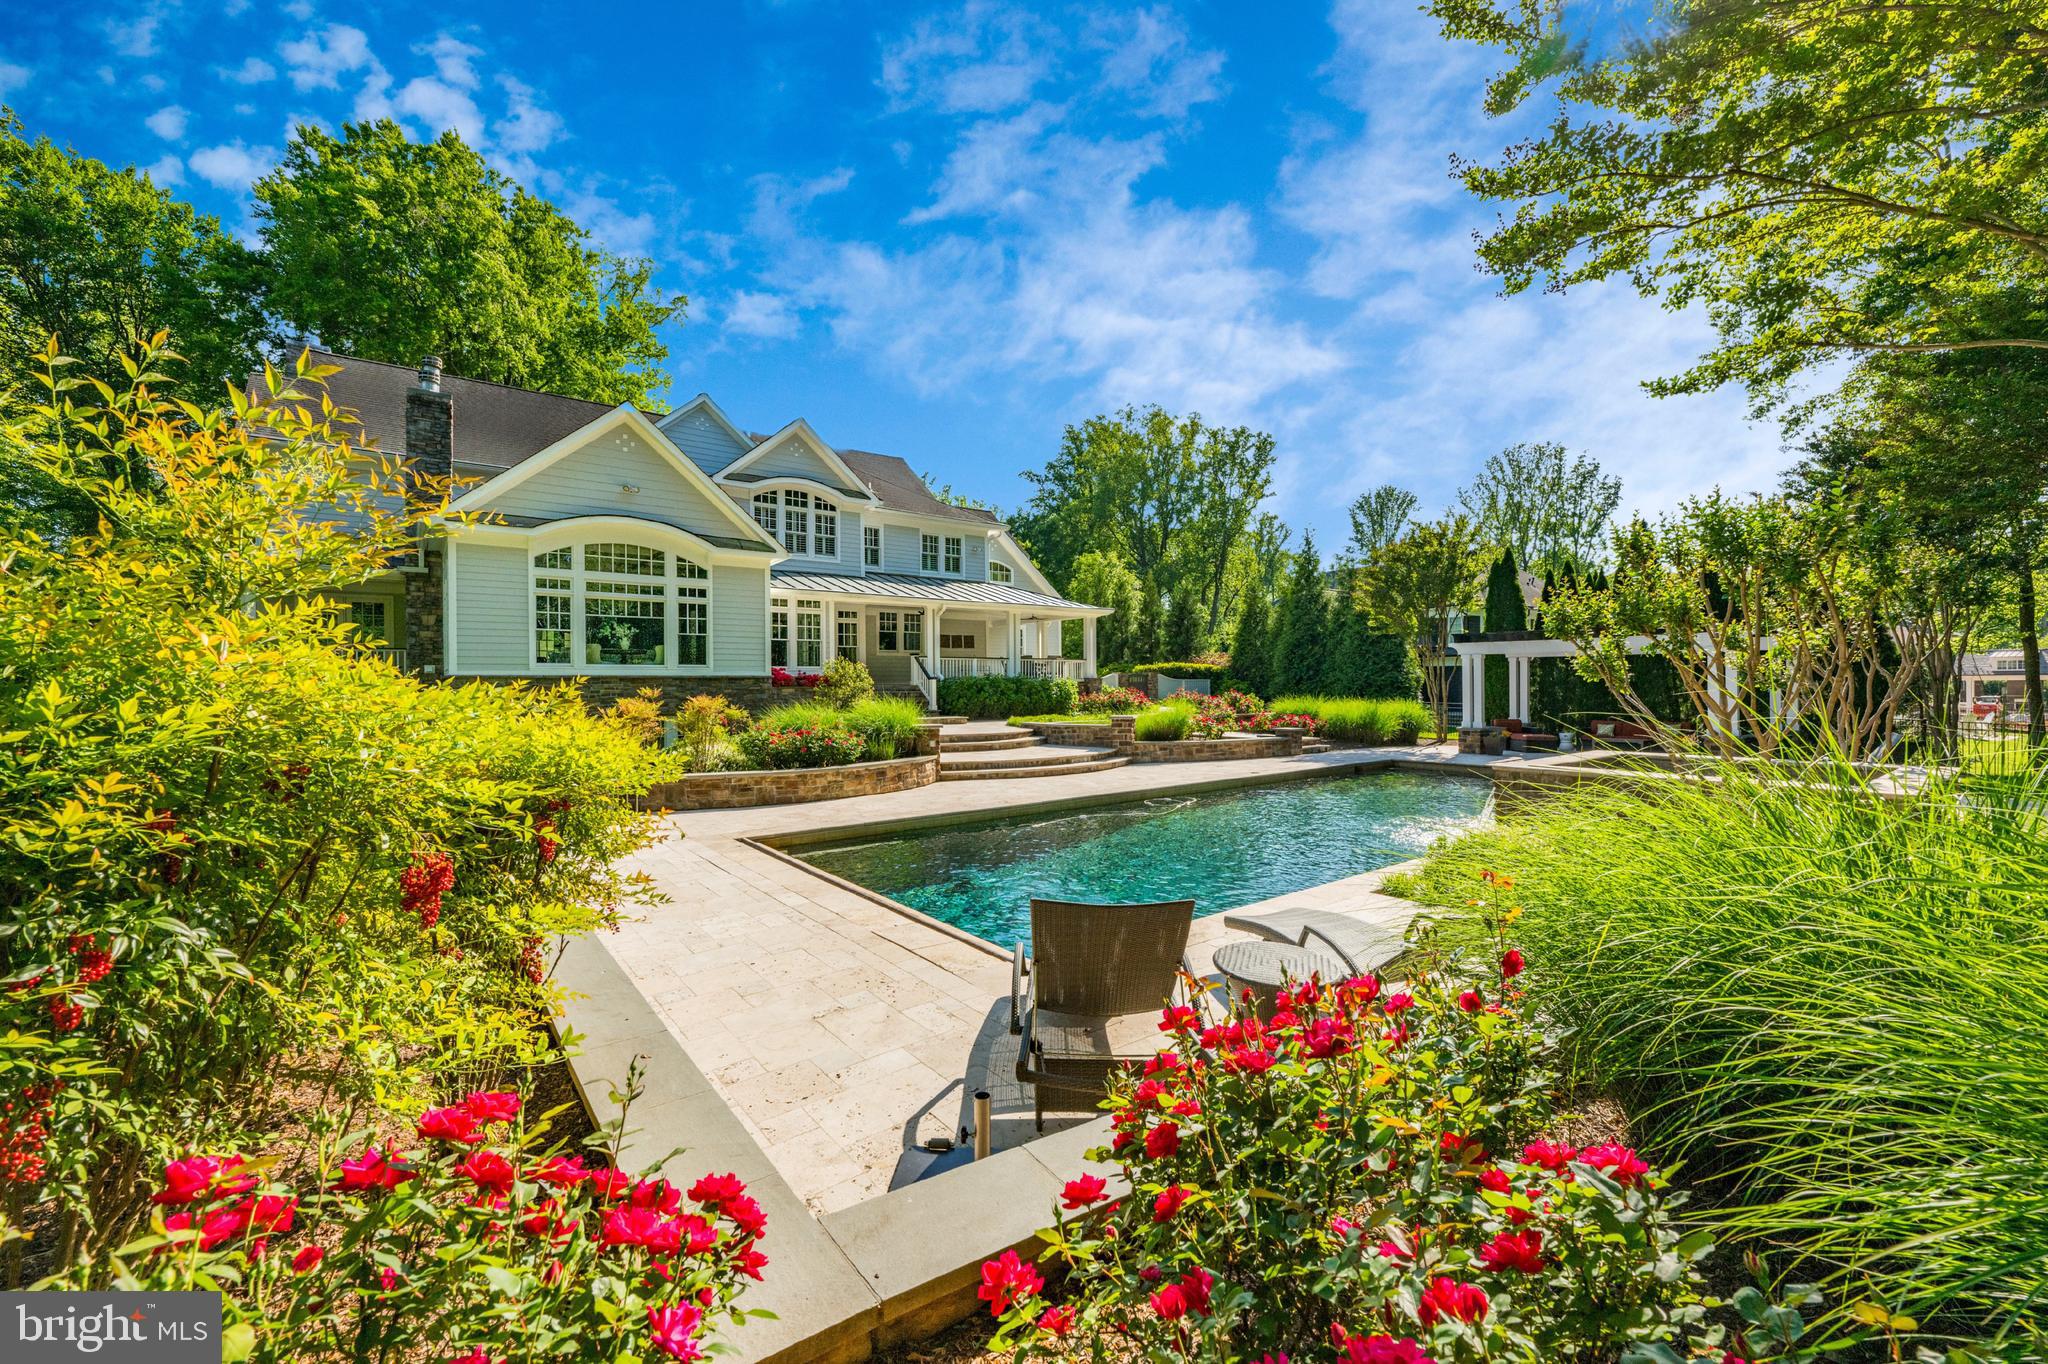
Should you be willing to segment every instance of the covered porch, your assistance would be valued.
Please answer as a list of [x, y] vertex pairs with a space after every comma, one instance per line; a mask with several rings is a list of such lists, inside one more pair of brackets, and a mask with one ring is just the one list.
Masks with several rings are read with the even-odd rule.
[[[1097, 675], [1096, 622], [1107, 610], [1002, 584], [935, 580], [902, 575], [853, 576], [777, 571], [771, 578], [769, 645], [770, 666], [798, 673], [818, 671], [832, 657], [854, 658], [868, 668], [880, 690], [919, 694], [934, 708], [940, 679], [991, 675], [1067, 677], [1077, 681]], [[1066, 657], [1063, 650], [1063, 624], [1071, 619], [1080, 622], [1081, 656]]]

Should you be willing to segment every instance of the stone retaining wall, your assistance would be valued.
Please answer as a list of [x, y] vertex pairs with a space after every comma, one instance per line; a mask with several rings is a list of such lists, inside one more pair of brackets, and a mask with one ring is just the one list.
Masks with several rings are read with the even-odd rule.
[[1187, 762], [1294, 756], [1302, 752], [1303, 736], [1296, 733], [1195, 740], [1139, 742], [1135, 737], [1135, 716], [1117, 715], [1100, 722], [1031, 722], [1018, 727], [1053, 742], [1104, 747], [1133, 762]]
[[658, 784], [648, 791], [643, 803], [651, 807], [682, 810], [737, 808], [823, 800], [907, 790], [929, 785], [938, 779], [938, 759], [935, 753], [910, 757], [830, 767], [688, 774], [679, 781]]
[[[816, 699], [808, 688], [775, 688], [768, 676], [642, 677], [607, 675], [575, 678], [586, 705], [593, 711], [602, 710], [620, 698], [634, 696], [645, 686], [661, 691], [664, 714], [671, 713], [688, 697], [703, 694], [721, 695], [756, 716], [785, 703]], [[479, 681], [499, 684], [522, 680], [534, 685], [547, 685], [558, 679], [480, 675], [456, 675], [448, 680], [455, 683]]]

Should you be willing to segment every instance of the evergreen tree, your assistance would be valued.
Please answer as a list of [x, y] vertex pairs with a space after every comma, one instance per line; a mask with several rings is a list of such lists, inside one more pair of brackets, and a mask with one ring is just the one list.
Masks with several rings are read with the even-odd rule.
[[1320, 558], [1311, 535], [1305, 534], [1301, 550], [1296, 554], [1280, 606], [1280, 618], [1273, 671], [1275, 692], [1312, 692], [1322, 684], [1328, 651], [1329, 612]]
[[1127, 640], [1130, 657], [1123, 661], [1134, 664], [1177, 660], [1162, 660], [1160, 653], [1162, 630], [1163, 605], [1157, 586], [1148, 579], [1143, 583], [1143, 594], [1135, 623]]
[[[1526, 629], [1526, 609], [1516, 576], [1516, 565], [1512, 549], [1505, 549], [1489, 570], [1484, 601], [1482, 627], [1488, 633]], [[1510, 706], [1508, 660], [1500, 655], [1485, 658], [1485, 721], [1507, 716]]]
[[1183, 589], [1175, 591], [1165, 619], [1161, 646], [1167, 661], [1192, 661], [1202, 648], [1201, 627], [1194, 592]]
[[1262, 697], [1271, 696], [1273, 680], [1273, 642], [1266, 596], [1260, 585], [1255, 582], [1248, 587], [1231, 648], [1230, 676], [1236, 685]]

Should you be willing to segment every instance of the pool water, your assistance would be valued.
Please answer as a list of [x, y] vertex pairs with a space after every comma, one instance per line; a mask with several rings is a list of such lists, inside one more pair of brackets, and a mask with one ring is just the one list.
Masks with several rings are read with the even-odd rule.
[[1213, 913], [1387, 866], [1417, 856], [1436, 838], [1472, 827], [1484, 813], [1492, 788], [1483, 780], [1405, 771], [1386, 771], [1092, 807], [1071, 812], [911, 831], [899, 835], [799, 850], [805, 861], [1006, 948], [1028, 936], [1029, 898], [1132, 903], [1193, 898], [1198, 915]]

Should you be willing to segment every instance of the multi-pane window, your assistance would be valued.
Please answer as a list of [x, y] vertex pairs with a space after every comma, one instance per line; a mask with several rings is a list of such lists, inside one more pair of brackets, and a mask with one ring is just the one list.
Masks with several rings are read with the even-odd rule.
[[798, 599], [796, 603], [795, 638], [795, 666], [802, 668], [818, 668], [822, 662], [822, 603], [817, 600]]
[[1013, 571], [1009, 565], [997, 562], [991, 562], [988, 567], [988, 577], [991, 582], [1002, 583], [1011, 583], [1013, 579]]
[[940, 648], [971, 652], [976, 648], [976, 636], [971, 634], [953, 634], [941, 633], [940, 638]]
[[778, 500], [776, 492], [765, 492], [755, 495], [752, 501], [752, 512], [755, 520], [770, 536], [778, 535]]
[[534, 665], [557, 667], [643, 668], [709, 665], [710, 572], [702, 564], [643, 545], [613, 541], [551, 549], [533, 556]]
[[899, 633], [899, 617], [897, 611], [883, 610], [877, 612], [876, 643], [878, 651], [893, 652], [898, 649]]
[[938, 572], [940, 567], [940, 538], [933, 534], [923, 534], [921, 541], [921, 569], [927, 572]]
[[787, 598], [775, 598], [771, 601], [770, 624], [770, 666], [785, 668], [789, 667], [790, 645], [790, 622]]
[[905, 611], [903, 619], [903, 646], [906, 652], [918, 653], [923, 651], [923, 611]]
[[838, 558], [837, 537], [837, 510], [835, 504], [823, 498], [815, 498], [813, 509], [813, 552], [816, 557], [834, 559]]
[[864, 562], [867, 567], [880, 567], [882, 563], [882, 533], [879, 527], [863, 527], [863, 542]]
[[951, 574], [959, 574], [962, 570], [962, 541], [960, 537], [947, 536], [944, 542], [944, 572]]
[[810, 494], [799, 490], [787, 490], [780, 495], [782, 500], [784, 532], [783, 545], [794, 555], [809, 555]]
[[836, 616], [836, 651], [839, 657], [851, 660], [858, 658], [860, 613], [856, 610], [840, 609]]
[[381, 643], [388, 641], [387, 626], [387, 603], [383, 601], [355, 601], [347, 603], [348, 622], [356, 627], [359, 639], [365, 642]]

